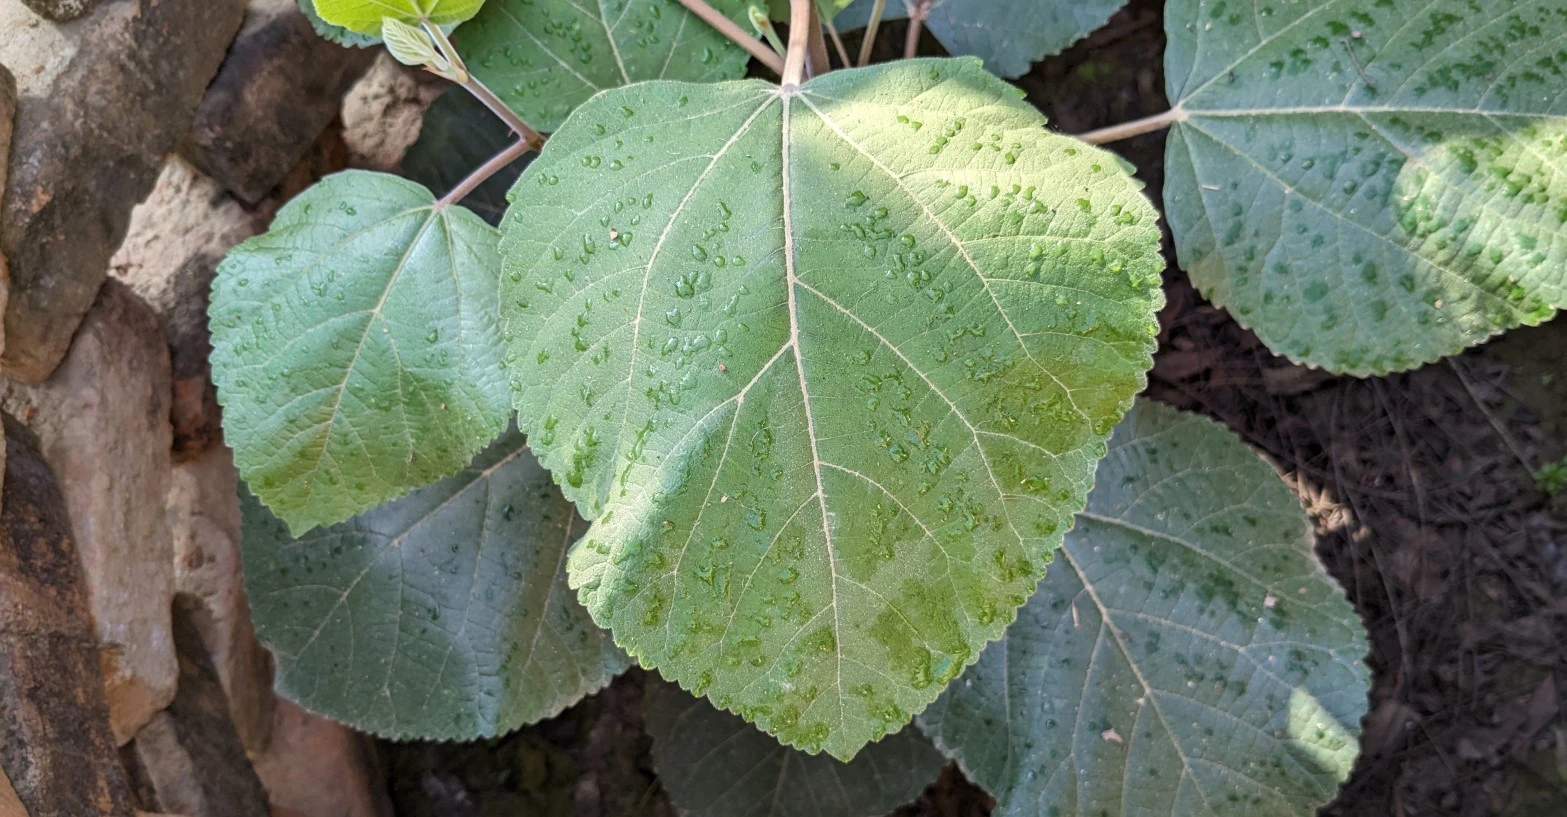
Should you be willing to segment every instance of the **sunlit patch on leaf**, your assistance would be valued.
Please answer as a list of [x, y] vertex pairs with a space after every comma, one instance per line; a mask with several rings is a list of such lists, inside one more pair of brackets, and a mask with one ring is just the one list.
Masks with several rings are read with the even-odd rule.
[[439, 26], [446, 26], [463, 22], [474, 16], [486, 0], [306, 0], [314, 3], [317, 14], [327, 23], [362, 35], [380, 35], [383, 17], [391, 17], [406, 23], [417, 24], [425, 20]]

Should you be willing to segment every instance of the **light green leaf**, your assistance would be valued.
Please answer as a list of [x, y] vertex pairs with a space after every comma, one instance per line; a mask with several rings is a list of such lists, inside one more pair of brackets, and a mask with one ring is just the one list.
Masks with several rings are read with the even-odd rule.
[[[977, 56], [984, 60], [987, 68], [1002, 77], [1017, 78], [1029, 72], [1033, 63], [1058, 53], [1105, 25], [1112, 15], [1126, 4], [1127, 0], [935, 0], [929, 11], [925, 26], [951, 54]], [[841, 31], [865, 27], [873, 10], [874, 0], [858, 0], [834, 20]], [[886, 0], [883, 20], [904, 19], [908, 16], [907, 5], [901, 0]]]
[[340, 26], [332, 25], [321, 18], [315, 7], [315, 0], [295, 0], [319, 36], [335, 43], [348, 47], [370, 47], [380, 43], [379, 36], [356, 33]]
[[435, 25], [445, 26], [462, 22], [474, 17], [486, 0], [314, 0], [317, 13], [326, 22], [361, 34], [380, 35], [383, 18], [388, 17], [415, 24], [427, 19]]
[[1353, 766], [1369, 689], [1366, 635], [1358, 616], [1314, 557], [1312, 534], [1295, 494], [1242, 441], [1211, 421], [1144, 401], [1119, 426], [1090, 498], [1036, 594], [1000, 643], [994, 644], [919, 720], [927, 734], [998, 800], [997, 815], [1124, 815], [1308, 817], [1332, 797]]
[[1502, 0], [1480, 4], [1462, 0], [1282, 0], [1263, 5], [1175, 0], [1167, 8], [1167, 82], [1179, 118], [1168, 139], [1166, 202], [1181, 261], [1199, 288], [1280, 354], [1333, 371], [1364, 375], [1411, 368], [1456, 353], [1514, 325], [1539, 323], [1567, 304], [1567, 84], [1567, 57], [1555, 45], [1567, 32], [1565, 0]]
[[641, 661], [797, 746], [849, 759], [867, 742], [896, 731], [1001, 632], [1027, 597], [1084, 497], [1109, 432], [1145, 381], [1161, 301], [1156, 213], [1114, 156], [1051, 132], [1017, 92], [970, 60], [921, 60], [822, 75], [792, 93], [756, 80], [721, 84], [648, 83], [601, 94], [579, 109], [518, 181], [503, 229], [502, 307], [516, 404], [541, 458], [595, 525], [568, 562], [573, 585], [596, 620]]
[[509, 413], [496, 312], [498, 262], [495, 230], [463, 208], [439, 206], [426, 187], [386, 174], [350, 171], [326, 178], [289, 202], [278, 214], [270, 231], [236, 247], [219, 267], [210, 306], [213, 374], [223, 412], [225, 439], [235, 450], [236, 465], [258, 496], [298, 531], [339, 521], [461, 469], [475, 453], [504, 429]]
[[566, 587], [563, 567], [567, 546], [587, 528], [513, 430], [479, 455], [468, 469], [355, 519], [296, 538], [251, 495], [242, 489], [244, 572], [257, 632], [276, 657], [278, 691], [302, 705], [359, 729], [387, 737], [462, 740], [498, 735], [555, 714], [601, 688], [629, 665], [626, 658], [591, 620]]
[[[530, 125], [545, 132], [556, 130], [572, 110], [598, 91], [645, 80], [668, 79], [707, 82], [743, 77], [750, 55], [674, 0], [601, 0], [595, 3], [580, 3], [575, 0], [494, 0], [462, 32], [457, 46], [472, 73], [491, 88]], [[750, 0], [713, 0], [710, 4], [749, 30], [746, 13]]]
[[[426, 111], [418, 139], [404, 155], [401, 168], [406, 177], [434, 190], [450, 191], [476, 168], [514, 143], [517, 137], [477, 99], [463, 88], [454, 86], [443, 92]], [[535, 154], [530, 152], [499, 171], [476, 188], [461, 203], [491, 224], [498, 223], [507, 206], [506, 193]]]
[[660, 779], [681, 817], [879, 817], [916, 798], [938, 775], [946, 761], [913, 726], [869, 746], [849, 764], [788, 748], [740, 719], [686, 693], [671, 684], [650, 678], [645, 695], [644, 714]]

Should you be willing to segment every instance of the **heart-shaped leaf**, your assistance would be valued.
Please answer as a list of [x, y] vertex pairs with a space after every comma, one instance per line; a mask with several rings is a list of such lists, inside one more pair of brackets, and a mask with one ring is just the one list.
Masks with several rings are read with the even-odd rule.
[[1133, 815], [1246, 815], [1250, 817], [1310, 816], [1334, 795], [1356, 759], [1358, 724], [1368, 705], [1367, 636], [1353, 608], [1314, 558], [1311, 532], [1296, 495], [1244, 444], [1212, 421], [1144, 402], [1119, 427], [1088, 503], [1040, 587], [1003, 640], [993, 645], [919, 721], [927, 734], [998, 800], [997, 815]]
[[383, 18], [388, 17], [412, 24], [427, 20], [438, 26], [446, 26], [466, 21], [477, 13], [486, 0], [313, 0], [317, 14], [327, 23], [361, 34], [379, 36]]
[[[1028, 73], [1034, 62], [1058, 53], [1104, 25], [1128, 0], [933, 0], [925, 25], [950, 54], [982, 57], [989, 70], [1003, 77], [1016, 78]], [[874, 7], [875, 0], [858, 0], [833, 21], [842, 31], [866, 26]], [[901, 0], [886, 0], [883, 20], [908, 18], [908, 4]]]
[[1167, 7], [1167, 84], [1177, 120], [1169, 138], [1165, 198], [1181, 261], [1201, 290], [1283, 355], [1334, 371], [1363, 375], [1406, 369], [1452, 354], [1510, 327], [1541, 322], [1567, 303], [1567, 174], [1562, 170], [1567, 151], [1567, 56], [1554, 45], [1567, 31], [1567, 4], [1559, 0], [1502, 0], [1480, 4], [1462, 0], [1282, 0], [1258, 5], [1210, 0], [1173, 0]]
[[913, 726], [869, 746], [849, 764], [786, 747], [736, 716], [721, 711], [668, 683], [650, 679], [645, 695], [644, 713], [660, 780], [682, 817], [879, 817], [916, 798], [936, 778], [946, 761]]
[[227, 442], [234, 448], [237, 467], [259, 497], [297, 531], [342, 520], [459, 470], [505, 427], [509, 413], [496, 312], [498, 262], [495, 230], [464, 208], [439, 205], [426, 187], [386, 174], [350, 171], [323, 179], [280, 209], [269, 231], [236, 247], [219, 267], [210, 306], [213, 369]]
[[[471, 71], [532, 126], [546, 132], [555, 130], [572, 110], [598, 91], [645, 80], [670, 79], [705, 82], [743, 77], [749, 58], [746, 52], [674, 0], [602, 0], [593, 4], [570, 0], [492, 0], [482, 13], [461, 30], [457, 45]], [[736, 21], [745, 22], [749, 0], [714, 0], [709, 4]]]
[[521, 435], [511, 431], [482, 453], [466, 470], [340, 525], [316, 529], [297, 539], [248, 492], [242, 490], [244, 571], [258, 634], [277, 658], [279, 691], [304, 706], [364, 731], [390, 737], [464, 740], [497, 735], [555, 714], [606, 685], [629, 664], [604, 631], [597, 629], [566, 586], [563, 567], [567, 548], [587, 527], [526, 449]]
[[916, 61], [826, 74], [790, 91], [757, 80], [720, 84], [648, 83], [599, 94], [576, 112], [519, 180], [503, 228], [502, 308], [515, 403], [541, 459], [594, 525], [568, 561], [572, 583], [596, 620], [639, 660], [799, 747], [848, 759], [866, 743], [897, 730], [1002, 631], [1028, 596], [1085, 495], [1111, 429], [1145, 382], [1161, 302], [1157, 215], [1115, 156], [1045, 130], [1043, 117], [972, 59]]

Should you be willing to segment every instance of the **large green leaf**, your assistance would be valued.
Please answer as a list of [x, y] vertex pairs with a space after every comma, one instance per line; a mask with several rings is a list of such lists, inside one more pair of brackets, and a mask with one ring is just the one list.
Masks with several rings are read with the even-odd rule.
[[[601, 0], [589, 4], [571, 0], [492, 0], [480, 15], [462, 29], [457, 46], [471, 70], [532, 126], [543, 131], [554, 131], [574, 108], [599, 91], [645, 80], [670, 79], [704, 82], [743, 77], [750, 55], [674, 0]], [[746, 13], [750, 0], [712, 0], [711, 5], [749, 29]]]
[[1179, 120], [1169, 138], [1165, 197], [1181, 260], [1201, 290], [1251, 328], [1274, 350], [1306, 363], [1359, 376], [1409, 368], [1461, 350], [1513, 325], [1541, 323], [1567, 301], [1567, 53], [1557, 47], [1567, 30], [1567, 0], [1280, 0], [1260, 5], [1212, 0], [1173, 0], [1168, 7], [1167, 79]]
[[[454, 188], [479, 166], [514, 143], [518, 137], [466, 89], [454, 86], [443, 92], [426, 111], [418, 139], [404, 155], [401, 168], [406, 177], [435, 190], [447, 191]], [[461, 203], [491, 224], [498, 223], [506, 208], [506, 193], [534, 155], [529, 153], [497, 172], [467, 195]]]
[[1309, 526], [1294, 494], [1259, 457], [1217, 423], [1144, 402], [1121, 424], [1077, 528], [1068, 534], [1047, 577], [1013, 626], [921, 719], [921, 726], [972, 778], [998, 797], [998, 815], [1242, 815], [1254, 817], [1315, 814], [1348, 775], [1358, 751], [1358, 724], [1368, 705], [1367, 637], [1355, 612], [1315, 559]]
[[[1058, 53], [1104, 25], [1114, 13], [1126, 4], [1127, 0], [935, 0], [929, 10], [926, 27], [951, 54], [978, 56], [984, 60], [987, 68], [1003, 77], [1016, 78], [1029, 72], [1033, 62]], [[858, 0], [833, 21], [842, 31], [866, 26], [876, 0]], [[902, 0], [886, 0], [883, 20], [903, 19], [908, 16], [908, 5]]]
[[242, 490], [244, 574], [258, 633], [277, 659], [279, 691], [308, 708], [368, 732], [396, 738], [470, 739], [496, 735], [555, 714], [605, 685], [629, 663], [567, 589], [563, 567], [568, 545], [587, 528], [527, 450], [521, 435], [512, 431], [479, 455], [468, 469], [355, 519], [296, 538], [247, 491]]
[[390, 17], [409, 23], [417, 23], [424, 19], [440, 26], [460, 23], [473, 17], [486, 0], [314, 0], [317, 13], [326, 22], [360, 34], [377, 35], [381, 32], [383, 18]]
[[227, 442], [234, 448], [237, 466], [258, 496], [298, 531], [339, 521], [459, 470], [505, 427], [509, 413], [496, 312], [498, 261], [495, 230], [464, 208], [439, 206], [426, 187], [386, 174], [350, 171], [326, 178], [286, 204], [268, 232], [236, 247], [219, 267], [210, 308], [214, 372]]
[[[298, 5], [318, 35], [323, 38], [343, 46], [363, 48], [380, 44], [379, 36], [356, 33], [345, 28], [327, 22], [321, 18], [315, 7], [316, 0], [296, 0]], [[375, 34], [379, 35], [379, 28]]]
[[737, 717], [721, 711], [667, 683], [654, 680], [647, 687], [644, 712], [660, 780], [682, 817], [879, 817], [916, 798], [936, 777], [946, 761], [913, 726], [871, 745], [848, 764], [822, 755], [812, 756], [784, 746]]
[[849, 758], [865, 743], [898, 729], [1001, 632], [1027, 597], [1085, 495], [1109, 432], [1145, 381], [1161, 301], [1156, 213], [1114, 156], [1043, 129], [1044, 119], [1011, 88], [966, 59], [916, 61], [823, 75], [790, 92], [757, 80], [720, 84], [650, 83], [602, 93], [578, 110], [518, 181], [503, 229], [502, 307], [516, 404], [541, 458], [595, 525], [568, 562], [573, 584], [596, 619], [641, 661], [805, 750]]

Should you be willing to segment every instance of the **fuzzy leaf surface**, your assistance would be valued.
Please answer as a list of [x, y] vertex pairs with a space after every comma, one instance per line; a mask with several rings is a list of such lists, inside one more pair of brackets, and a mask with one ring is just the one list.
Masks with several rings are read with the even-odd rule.
[[338, 522], [459, 470], [506, 427], [509, 411], [496, 311], [498, 257], [496, 230], [462, 207], [440, 207], [426, 187], [388, 174], [348, 171], [323, 179], [280, 209], [269, 231], [236, 247], [219, 267], [210, 308], [214, 371], [227, 442], [234, 448], [237, 467], [258, 496], [296, 531]]
[[1168, 138], [1166, 203], [1181, 262], [1199, 288], [1280, 354], [1337, 372], [1366, 376], [1411, 368], [1460, 351], [1512, 326], [1541, 323], [1567, 302], [1567, 53], [1555, 46], [1567, 32], [1567, 0], [1505, 0], [1481, 4], [1460, 0], [1287, 0], [1256, 6], [1216, 0], [1174, 0], [1167, 8], [1167, 93], [1182, 115]]
[[[571, 111], [598, 91], [642, 81], [663, 79], [709, 82], [743, 77], [750, 57], [746, 52], [674, 0], [494, 0], [462, 31], [457, 46], [472, 72], [496, 92], [507, 105], [532, 126], [547, 133], [557, 129]], [[750, 0], [711, 0], [710, 5], [750, 30], [746, 15]]]
[[642, 84], [601, 94], [579, 109], [518, 181], [503, 229], [502, 307], [516, 407], [541, 459], [594, 525], [568, 561], [572, 584], [597, 621], [639, 660], [798, 747], [849, 759], [866, 743], [897, 730], [1000, 633], [1029, 595], [1086, 492], [1110, 431], [1145, 382], [1161, 299], [1156, 213], [1115, 156], [1045, 130], [1043, 117], [973, 60], [922, 60], [823, 75], [790, 93], [763, 82]]
[[[936, 0], [931, 5], [925, 25], [950, 54], [981, 57], [988, 69], [1002, 77], [1017, 78], [1029, 72], [1033, 63], [1058, 53], [1105, 25], [1112, 15], [1126, 4], [1126, 0]], [[842, 31], [866, 27], [874, 6], [874, 0], [857, 0], [833, 21]], [[882, 20], [907, 19], [909, 9], [903, 0], [887, 0]]]
[[1064, 815], [1245, 815], [1249, 817], [1309, 817], [1333, 796], [1355, 762], [1369, 688], [1366, 634], [1356, 613], [1313, 555], [1313, 536], [1295, 493], [1237, 437], [1209, 420], [1143, 401], [1118, 428], [1087, 505], [1037, 592], [1012, 626], [919, 720], [927, 734], [998, 800], [997, 815], [1034, 815], [1057, 809]]
[[383, 17], [391, 17], [406, 23], [417, 24], [425, 19], [441, 27], [463, 22], [473, 17], [486, 0], [313, 0], [317, 14], [327, 23], [361, 34], [378, 36], [381, 31]]
[[244, 570], [258, 635], [277, 657], [277, 690], [306, 707], [364, 731], [398, 739], [470, 740], [502, 734], [555, 714], [606, 685], [629, 665], [608, 634], [596, 627], [567, 587], [563, 567], [568, 546], [587, 528], [526, 448], [522, 435], [512, 430], [478, 456], [466, 470], [349, 521], [296, 538], [249, 493], [242, 489]]
[[653, 756], [661, 781], [681, 817], [880, 817], [915, 799], [937, 777], [946, 761], [912, 725], [869, 746], [850, 763], [789, 748], [732, 714], [726, 713], [666, 682], [650, 679], [644, 699], [647, 730], [653, 738]]

